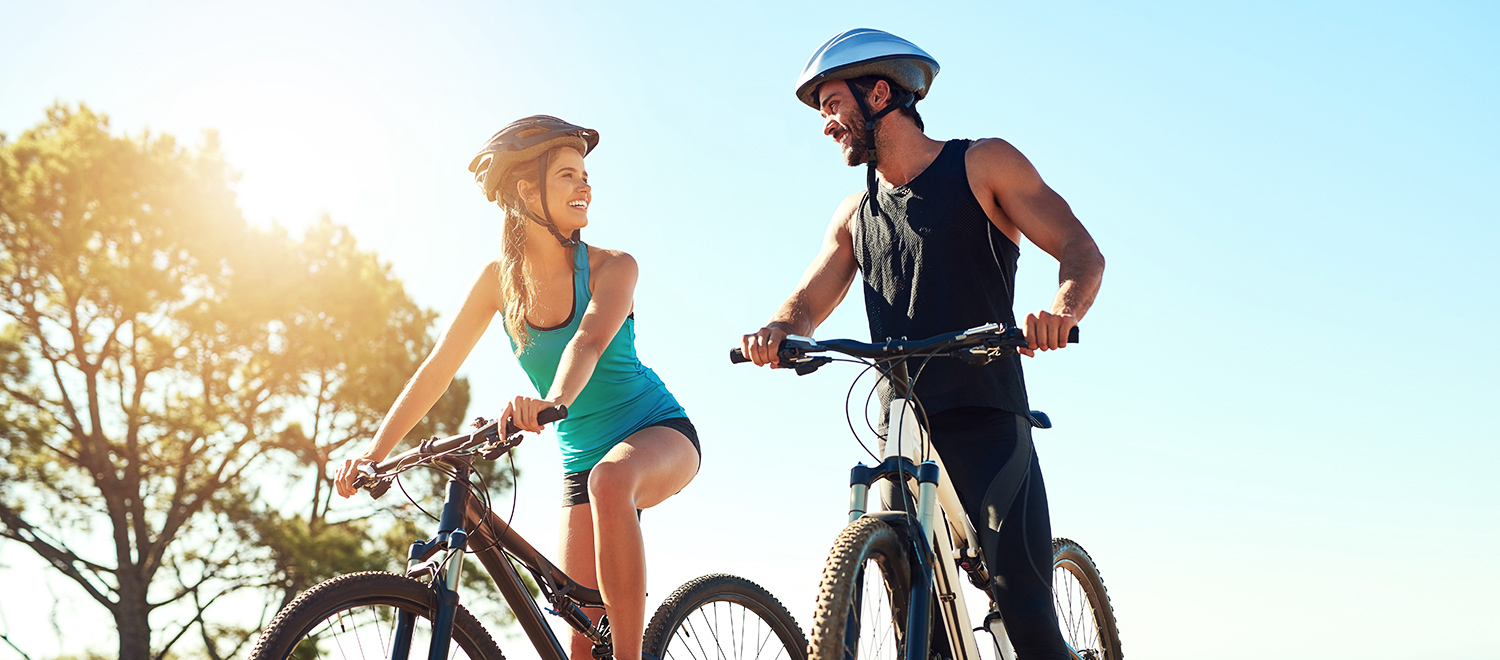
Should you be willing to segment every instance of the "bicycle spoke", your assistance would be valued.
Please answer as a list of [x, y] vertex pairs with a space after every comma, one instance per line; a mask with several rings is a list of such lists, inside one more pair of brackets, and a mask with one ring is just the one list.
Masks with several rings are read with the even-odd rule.
[[[703, 635], [697, 632], [696, 627], [691, 624], [691, 621], [684, 622], [692, 632], [692, 636], [699, 649], [701, 654], [693, 657], [699, 660], [706, 660], [710, 657], [707, 651], [702, 645]], [[712, 625], [707, 622], [707, 618], [701, 610], [697, 613], [703, 620], [706, 627]]]
[[1054, 589], [1057, 614], [1061, 627], [1065, 631], [1068, 645], [1084, 657], [1097, 657], [1102, 655], [1102, 645], [1093, 607], [1076, 575], [1066, 565], [1060, 565], [1054, 568]]
[[899, 660], [900, 650], [897, 627], [891, 607], [890, 595], [880, 574], [881, 566], [876, 562], [867, 560], [857, 587], [859, 596], [851, 605], [851, 622], [857, 631], [854, 648], [846, 649], [845, 657], [854, 660]]
[[763, 613], [736, 599], [723, 599], [702, 603], [687, 614], [670, 634], [665, 647], [661, 648], [663, 660], [784, 660], [790, 655], [776, 629], [763, 618]]

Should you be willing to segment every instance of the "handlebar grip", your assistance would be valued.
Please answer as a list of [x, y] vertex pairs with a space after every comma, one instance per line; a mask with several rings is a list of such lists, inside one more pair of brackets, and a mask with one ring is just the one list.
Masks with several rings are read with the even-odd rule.
[[1067, 340], [1067, 343], [1072, 343], [1074, 344], [1079, 343], [1079, 326], [1075, 326], [1070, 329]]
[[[560, 404], [553, 407], [544, 409], [538, 413], [537, 418], [538, 422], [543, 425], [565, 419], [568, 415], [568, 411], [565, 405]], [[509, 418], [505, 421], [506, 430], [505, 437], [510, 437], [522, 432]]]
[[731, 349], [729, 356], [731, 363], [736, 364], [748, 362], [751, 362], [751, 359], [745, 356], [740, 348]]

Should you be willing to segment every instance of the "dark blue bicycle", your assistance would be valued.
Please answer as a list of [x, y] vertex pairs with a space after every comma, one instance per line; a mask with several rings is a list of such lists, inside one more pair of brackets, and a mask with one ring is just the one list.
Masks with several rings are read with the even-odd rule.
[[[435, 536], [412, 543], [405, 575], [369, 571], [338, 577], [310, 588], [281, 611], [261, 635], [251, 656], [255, 660], [286, 660], [290, 658], [476, 658], [500, 660], [504, 657], [489, 632], [459, 601], [459, 580], [465, 554], [474, 554], [492, 578], [541, 660], [570, 660], [517, 569], [526, 570], [550, 607], [546, 609], [592, 641], [594, 659], [612, 658], [608, 616], [590, 618], [584, 610], [601, 611], [604, 606], [600, 593], [571, 579], [490, 510], [487, 490], [472, 481], [474, 461], [497, 459], [519, 444], [523, 437], [513, 425], [479, 419], [473, 433], [431, 440], [374, 466], [364, 465], [354, 485], [380, 498], [401, 473], [420, 467], [437, 470], [449, 478]], [[643, 638], [643, 654], [664, 660], [806, 660], [807, 640], [791, 615], [769, 592], [744, 578], [721, 574], [701, 577], [680, 587], [662, 603], [649, 622]], [[540, 413], [538, 420], [545, 424], [565, 418], [565, 406]]]

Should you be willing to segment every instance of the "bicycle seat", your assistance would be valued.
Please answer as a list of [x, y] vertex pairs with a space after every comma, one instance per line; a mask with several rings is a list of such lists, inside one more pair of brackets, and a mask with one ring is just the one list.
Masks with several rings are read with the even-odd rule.
[[1051, 428], [1052, 424], [1049, 417], [1043, 411], [1031, 410], [1028, 415], [1029, 421], [1034, 428], [1045, 429]]

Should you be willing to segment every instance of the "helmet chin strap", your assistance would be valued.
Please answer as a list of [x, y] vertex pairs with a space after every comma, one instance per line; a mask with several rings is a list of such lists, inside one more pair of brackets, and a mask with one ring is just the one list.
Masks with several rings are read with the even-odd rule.
[[869, 142], [866, 150], [867, 160], [867, 198], [872, 214], [878, 217], [882, 213], [877, 201], [878, 184], [877, 179], [877, 154], [875, 134], [877, 120], [897, 110], [910, 107], [915, 103], [916, 97], [912, 92], [905, 92], [902, 96], [895, 98], [882, 110], [872, 115], [863, 96], [853, 85], [845, 82], [855, 100], [862, 116], [866, 117], [865, 127]]
[[546, 180], [550, 164], [550, 151], [543, 155], [541, 162], [541, 168], [539, 182], [540, 202], [542, 209], [543, 215], [539, 216], [527, 206], [527, 215], [532, 221], [546, 228], [564, 248], [573, 247], [578, 244], [580, 237], [580, 232], [575, 230], [571, 239], [563, 235], [557, 228], [550, 215], [547, 202]]

